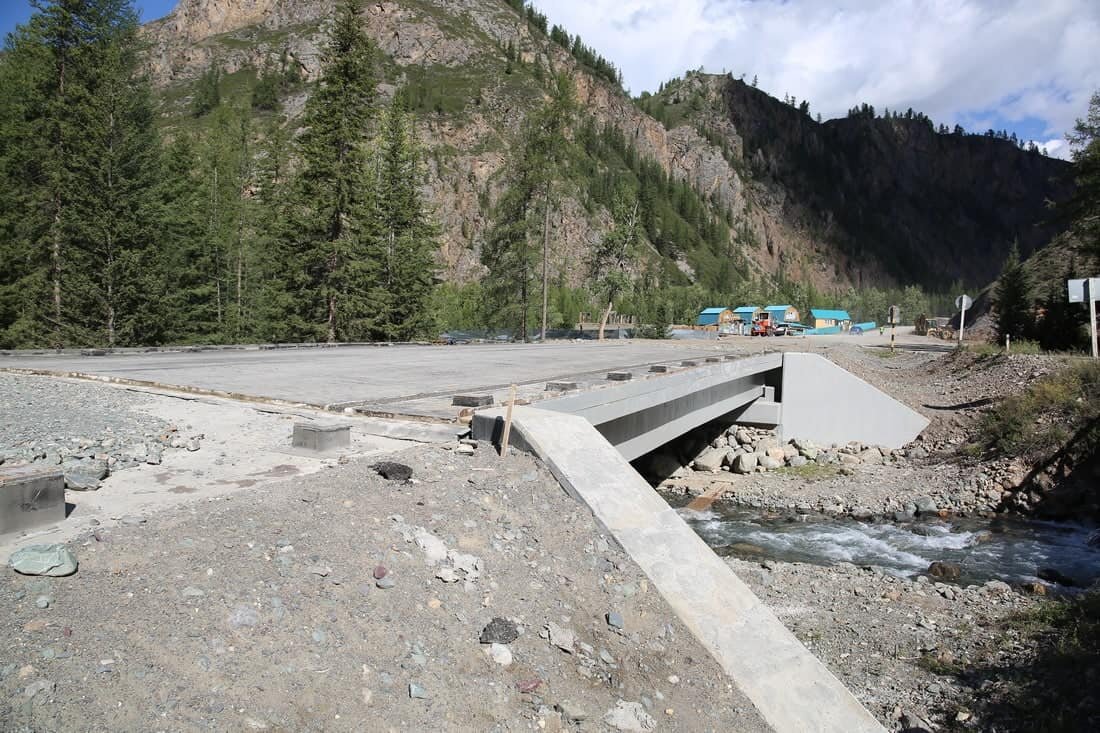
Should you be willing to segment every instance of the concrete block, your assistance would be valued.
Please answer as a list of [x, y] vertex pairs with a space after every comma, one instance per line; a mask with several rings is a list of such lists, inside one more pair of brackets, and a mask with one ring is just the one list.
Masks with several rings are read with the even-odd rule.
[[350, 424], [329, 424], [295, 423], [293, 432], [292, 447], [319, 452], [324, 452], [351, 447]]
[[681, 366], [686, 367], [693, 367], [698, 366], [698, 361], [694, 360], [684, 360], [681, 362]]
[[0, 535], [57, 523], [65, 520], [65, 487], [63, 473], [57, 468], [47, 468], [32, 465], [0, 468]]
[[627, 381], [631, 380], [633, 376], [631, 372], [608, 372], [606, 379], [613, 381]]
[[492, 395], [454, 395], [452, 401], [452, 405], [462, 407], [481, 407], [493, 405], [494, 400]]
[[713, 356], [715, 357], [708, 357], [704, 360], [708, 363], [718, 363], [722, 361], [722, 357]]
[[650, 372], [655, 373], [666, 373], [669, 371], [669, 367], [666, 365], [652, 365], [649, 369]]
[[576, 382], [548, 382], [545, 387], [545, 391], [567, 391], [579, 389], [580, 385]]

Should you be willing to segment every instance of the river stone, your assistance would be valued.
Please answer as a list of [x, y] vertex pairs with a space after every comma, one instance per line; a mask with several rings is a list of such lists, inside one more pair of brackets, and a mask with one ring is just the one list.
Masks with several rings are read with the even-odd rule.
[[744, 429], [736, 430], [735, 438], [738, 443], [742, 445], [751, 445], [753, 441], [751, 433]]
[[924, 514], [933, 514], [937, 512], [938, 508], [935, 501], [931, 498], [926, 496], [923, 496], [916, 499], [914, 503], [914, 508], [917, 513]]
[[790, 458], [788, 462], [790, 466], [795, 468], [805, 466], [808, 462], [808, 458], [800, 455], [797, 455]]
[[33, 545], [22, 548], [13, 553], [9, 559], [9, 564], [16, 572], [26, 575], [43, 575], [56, 577], [67, 576], [76, 572], [78, 567], [77, 559], [69, 549], [63, 545], [55, 544], [51, 545]]
[[778, 440], [773, 437], [766, 437], [761, 439], [754, 445], [754, 452], [759, 453], [763, 452], [765, 453], [770, 449], [775, 448], [779, 446]]
[[787, 457], [785, 450], [779, 446], [774, 448], [771, 448], [766, 451], [767, 456], [781, 463], [785, 461]]
[[385, 479], [393, 481], [408, 481], [412, 476], [413, 472], [412, 468], [407, 465], [399, 463], [387, 461], [383, 461], [370, 466], [374, 471]]
[[783, 465], [782, 461], [773, 457], [770, 455], [764, 455], [758, 459], [758, 464], [765, 469], [769, 470], [779, 468]]
[[860, 460], [866, 463], [881, 463], [883, 456], [881, 452], [877, 448], [871, 447], [861, 452], [859, 455]]
[[784, 459], [789, 459], [795, 456], [799, 455], [799, 450], [792, 444], [788, 444], [782, 448], [784, 455]]
[[957, 580], [961, 574], [961, 567], [954, 563], [938, 561], [931, 563], [927, 571], [930, 576], [946, 580]]
[[735, 472], [742, 474], [748, 474], [753, 472], [757, 465], [757, 458], [755, 454], [751, 453], [745, 453], [737, 457], [734, 467]]
[[715, 472], [719, 471], [725, 458], [725, 449], [709, 448], [697, 457], [694, 462], [695, 469], [700, 471]]

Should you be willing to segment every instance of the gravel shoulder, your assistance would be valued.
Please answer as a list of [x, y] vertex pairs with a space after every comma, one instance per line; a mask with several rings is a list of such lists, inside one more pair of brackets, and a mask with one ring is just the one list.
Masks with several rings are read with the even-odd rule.
[[[413, 468], [413, 483], [385, 481], [363, 460], [204, 501], [167, 507], [141, 524], [124, 524], [83, 534], [70, 545], [80, 558], [80, 571], [68, 578], [32, 578], [7, 572], [0, 593], [0, 716], [15, 730], [654, 730], [767, 730], [767, 726], [647, 582], [640, 570], [600, 533], [590, 513], [564, 494], [547, 472], [525, 455], [501, 460], [483, 447], [470, 457], [435, 446], [421, 446], [393, 456]], [[482, 630], [497, 616], [515, 625], [519, 635], [502, 650], [479, 642]]]

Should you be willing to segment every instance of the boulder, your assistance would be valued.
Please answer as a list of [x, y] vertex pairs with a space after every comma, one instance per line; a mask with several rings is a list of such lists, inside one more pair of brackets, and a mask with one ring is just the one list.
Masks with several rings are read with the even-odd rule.
[[744, 429], [740, 429], [736, 431], [735, 438], [737, 442], [742, 445], [751, 445], [753, 442], [753, 438], [750, 432]]
[[860, 452], [859, 457], [862, 462], [869, 463], [881, 463], [883, 458], [882, 454], [876, 447], [871, 447]]
[[793, 444], [788, 444], [782, 448], [784, 455], [784, 460], [789, 459], [800, 454], [798, 450]]
[[715, 448], [709, 448], [694, 459], [694, 468], [699, 471], [716, 472], [720, 470], [725, 459], [726, 453], [725, 449]]
[[737, 457], [733, 469], [737, 473], [744, 474], [748, 474], [753, 472], [757, 466], [758, 461], [756, 455], [752, 453], [745, 453]]
[[791, 443], [799, 452], [818, 449], [812, 440], [796, 438], [791, 440]]
[[807, 465], [808, 461], [806, 457], [799, 455], [791, 457], [788, 461], [788, 466], [795, 468], [801, 467]]
[[781, 463], [786, 460], [787, 456], [783, 448], [777, 447], [767, 450], [765, 455]]
[[78, 567], [77, 560], [73, 554], [66, 546], [59, 544], [51, 545], [33, 545], [21, 548], [12, 554], [9, 559], [9, 565], [18, 573], [26, 575], [42, 575], [56, 577], [67, 576], [76, 572]]
[[783, 466], [782, 460], [774, 458], [770, 455], [766, 455], [758, 459], [758, 465], [767, 470], [779, 468]]
[[858, 456], [847, 453], [839, 453], [839, 459], [842, 464], [849, 465], [853, 465], [858, 464], [861, 462]]
[[780, 447], [777, 439], [773, 437], [764, 437], [757, 441], [754, 446], [754, 452], [760, 453], [762, 452], [766, 452], [770, 449]]
[[917, 498], [914, 502], [914, 506], [916, 513], [923, 514], [935, 514], [938, 510], [936, 503], [932, 498], [925, 496]]
[[954, 563], [939, 561], [932, 562], [927, 571], [930, 576], [943, 580], [956, 580], [960, 578], [961, 574], [961, 567]]

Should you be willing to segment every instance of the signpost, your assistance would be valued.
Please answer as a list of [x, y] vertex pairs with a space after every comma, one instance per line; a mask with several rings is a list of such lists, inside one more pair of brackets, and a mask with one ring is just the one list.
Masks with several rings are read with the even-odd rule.
[[958, 342], [961, 347], [964, 334], [965, 316], [966, 311], [973, 305], [972, 299], [967, 294], [962, 294], [955, 301], [956, 306], [960, 311], [960, 322]]
[[1093, 359], [1099, 358], [1098, 349], [1096, 311], [1096, 304], [1100, 299], [1100, 277], [1084, 279], [1071, 279], [1067, 281], [1068, 295], [1069, 302], [1073, 303], [1078, 302], [1087, 304], [1089, 310], [1090, 324], [1090, 343]]
[[900, 320], [900, 308], [896, 305], [892, 305], [889, 309], [888, 317], [891, 328], [891, 353], [895, 352], [895, 344], [896, 326]]

